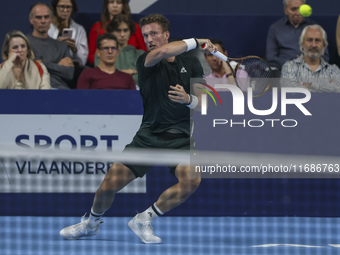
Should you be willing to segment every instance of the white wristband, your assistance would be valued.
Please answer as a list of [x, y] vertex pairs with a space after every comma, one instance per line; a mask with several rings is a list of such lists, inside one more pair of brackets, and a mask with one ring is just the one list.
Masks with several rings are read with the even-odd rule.
[[196, 40], [197, 39], [191, 38], [189, 39], [182, 40], [187, 44], [187, 48], [186, 52], [188, 52], [189, 51], [197, 48], [198, 44]]
[[190, 104], [187, 105], [187, 107], [189, 107], [191, 109], [195, 109], [198, 104], [198, 98], [194, 95], [190, 94]]

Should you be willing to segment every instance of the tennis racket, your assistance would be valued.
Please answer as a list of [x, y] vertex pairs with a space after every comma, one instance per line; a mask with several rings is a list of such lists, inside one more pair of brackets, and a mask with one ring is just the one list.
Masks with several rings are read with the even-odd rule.
[[[259, 57], [255, 56], [248, 56], [240, 58], [229, 58], [222, 53], [218, 51], [210, 53], [221, 59], [229, 64], [229, 60], [236, 61], [237, 64], [233, 72], [235, 78], [235, 82], [238, 87], [244, 92], [248, 92], [248, 88], [251, 87], [253, 97], [257, 97], [263, 95], [270, 88], [271, 84], [271, 79], [273, 75], [272, 71], [270, 67], [265, 60]], [[206, 44], [202, 44], [202, 49], [206, 49]]]

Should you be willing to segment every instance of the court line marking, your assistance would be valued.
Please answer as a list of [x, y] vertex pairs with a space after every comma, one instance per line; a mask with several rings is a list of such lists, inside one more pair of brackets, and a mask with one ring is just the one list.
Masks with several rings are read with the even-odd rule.
[[[272, 247], [296, 247], [313, 248], [326, 248], [326, 246], [315, 246], [311, 245], [295, 244], [264, 244], [260, 245], [255, 245], [250, 247], [265, 247], [263, 248]], [[339, 246], [340, 248], [340, 245]]]

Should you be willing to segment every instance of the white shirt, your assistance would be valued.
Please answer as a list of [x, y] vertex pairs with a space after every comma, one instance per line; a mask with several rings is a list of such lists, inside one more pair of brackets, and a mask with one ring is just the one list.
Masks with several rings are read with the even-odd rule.
[[[85, 29], [79, 24], [70, 19], [70, 28], [73, 29], [72, 39], [74, 39], [76, 43], [77, 53], [73, 53], [73, 52], [70, 48], [70, 53], [73, 59], [77, 60], [80, 64], [85, 65], [87, 61], [89, 51], [88, 48], [88, 44], [87, 35]], [[54, 24], [51, 24], [48, 33], [48, 35], [54, 39], [57, 39], [59, 34], [59, 30], [57, 28]]]

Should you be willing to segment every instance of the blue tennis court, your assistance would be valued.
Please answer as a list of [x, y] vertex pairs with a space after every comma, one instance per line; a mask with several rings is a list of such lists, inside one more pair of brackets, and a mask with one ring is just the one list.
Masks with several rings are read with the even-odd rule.
[[[99, 160], [98, 170], [95, 158], [83, 163], [74, 158], [70, 172], [59, 171], [58, 164], [49, 158], [12, 159], [9, 154], [0, 165], [0, 255], [76, 255], [175, 254], [204, 255], [208, 254], [249, 255], [255, 254], [266, 255], [315, 255], [340, 254], [339, 228], [340, 224], [340, 186], [339, 171], [330, 178], [234, 178], [203, 178], [199, 188], [186, 202], [153, 222], [154, 233], [164, 241], [159, 245], [146, 245], [128, 228], [128, 221], [138, 212], [143, 211], [155, 202], [165, 189], [177, 183], [177, 179], [169, 174], [168, 169], [153, 168], [142, 182], [128, 191], [117, 196], [111, 209], [106, 213], [99, 234], [93, 237], [71, 241], [62, 240], [58, 234], [62, 228], [80, 222], [82, 214], [90, 210], [94, 194], [105, 174], [103, 167], [109, 165], [105, 160]], [[8, 125], [2, 133], [2, 140], [32, 146], [35, 140], [44, 141], [53, 147], [59, 144], [61, 139], [76, 146], [79, 153], [82, 141], [89, 139], [110, 151], [108, 136], [119, 146], [125, 146], [130, 139], [126, 132], [135, 133], [127, 127], [137, 127], [140, 122], [140, 109], [135, 105], [139, 98], [137, 93], [99, 91], [67, 93], [60, 91], [43, 93], [26, 91], [15, 95], [12, 91], [5, 91], [1, 96], [2, 126]], [[282, 154], [339, 156], [339, 118], [328, 118], [336, 115], [340, 100], [337, 95], [315, 94], [308, 108], [314, 117], [306, 117], [296, 109], [286, 117], [296, 119], [300, 124], [294, 129], [267, 126], [262, 128], [228, 128], [226, 139], [214, 138], [211, 131], [204, 144], [218, 142], [233, 152], [242, 152], [249, 148], [258, 153], [272, 152]], [[55, 107], [61, 95], [71, 104], [60, 108]], [[29, 98], [28, 106], [17, 112], [17, 101], [24, 102]], [[261, 97], [264, 110], [271, 98]], [[86, 108], [74, 102], [89, 102]], [[202, 131], [203, 124], [196, 126], [195, 130]], [[280, 119], [280, 113], [269, 117]], [[246, 114], [245, 119], [255, 118]], [[118, 109], [114, 113], [106, 109]], [[32, 167], [37, 162], [40, 168]], [[113, 140], [118, 134], [119, 140]], [[98, 104], [102, 107], [97, 111]]]
[[138, 254], [142, 255], [151, 254], [190, 254], [194, 255], [219, 254], [241, 255], [262, 254], [290, 254], [308, 255], [319, 254], [340, 254], [340, 244], [338, 228], [340, 219], [336, 218], [282, 217], [163, 217], [153, 222], [155, 234], [162, 238], [163, 243], [156, 245], [144, 245], [136, 235], [128, 228], [127, 224], [130, 219], [129, 217], [105, 217], [99, 233], [94, 237], [68, 241], [62, 240], [59, 236], [59, 232], [64, 226], [80, 222], [80, 217], [6, 217], [0, 217], [2, 224], [0, 239], [0, 255], [30, 255], [91, 254], [95, 255], [118, 254]]

